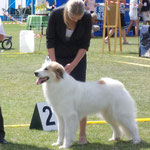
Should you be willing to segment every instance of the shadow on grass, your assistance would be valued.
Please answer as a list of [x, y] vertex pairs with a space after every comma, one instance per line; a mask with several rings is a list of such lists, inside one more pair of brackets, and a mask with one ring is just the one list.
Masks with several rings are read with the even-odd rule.
[[0, 150], [49, 150], [51, 149], [40, 147], [39, 147], [32, 145], [27, 145], [23, 144], [13, 143], [9, 142], [8, 144], [0, 144]]
[[89, 143], [85, 145], [75, 145], [72, 147], [70, 148], [73, 150], [138, 150], [150, 148], [150, 143], [148, 143], [144, 141], [143, 141], [139, 144], [134, 144], [130, 141], [123, 141], [119, 142], [115, 142], [114, 144], [109, 145], [109, 142], [107, 146], [107, 144], [95, 143]]
[[139, 52], [130, 52], [127, 54], [139, 54]]

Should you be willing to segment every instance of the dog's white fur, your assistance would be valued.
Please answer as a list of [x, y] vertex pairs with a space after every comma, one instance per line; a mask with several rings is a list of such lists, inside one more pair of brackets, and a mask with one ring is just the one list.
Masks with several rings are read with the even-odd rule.
[[56, 115], [58, 120], [58, 138], [57, 142], [52, 145], [61, 145], [60, 148], [66, 148], [70, 147], [75, 140], [76, 131], [80, 120], [84, 117], [94, 113], [100, 113], [105, 121], [110, 124], [113, 131], [113, 134], [111, 140], [120, 140], [121, 136], [121, 133], [124, 133], [128, 138], [132, 139], [134, 144], [139, 143], [140, 141], [136, 119], [136, 108], [134, 100], [132, 98], [121, 82], [110, 78], [102, 78], [98, 81], [94, 82], [81, 82], [77, 81], [65, 72], [64, 67], [56, 62], [48, 61], [50, 62], [45, 62], [41, 68], [35, 72], [35, 76], [39, 77], [37, 84], [43, 83], [43, 91], [47, 101], [49, 103]]

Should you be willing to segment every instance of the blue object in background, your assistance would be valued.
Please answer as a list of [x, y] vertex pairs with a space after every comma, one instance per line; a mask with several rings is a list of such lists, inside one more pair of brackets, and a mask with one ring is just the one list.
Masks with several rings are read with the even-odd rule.
[[56, 6], [58, 7], [66, 3], [68, 0], [56, 0]]
[[48, 1], [50, 6], [52, 6], [54, 1], [56, 0], [46, 0]]
[[[99, 20], [101, 20], [101, 22], [99, 22], [96, 24], [100, 26], [100, 31], [94, 33], [95, 36], [102, 36], [103, 32], [103, 26], [104, 12], [104, 6], [98, 6], [96, 10], [96, 13]], [[125, 8], [125, 21], [127, 26], [126, 27], [126, 31], [129, 24], [130, 24], [129, 9], [129, 5], [126, 5]], [[133, 36], [134, 35], [134, 31], [131, 29], [134, 29], [134, 25], [133, 28], [132, 27], [128, 34], [129, 36]], [[105, 1], [103, 0], [96, 0], [96, 3], [105, 3]], [[129, 3], [130, 1], [131, 0], [126, 0], [126, 3]], [[119, 35], [119, 32], [118, 33]]]
[[9, 5], [7, 5], [11, 8], [14, 8], [15, 10], [15, 0], [9, 0]]
[[31, 0], [26, 0], [26, 6], [29, 6], [31, 4]]
[[149, 57], [150, 59], [150, 25], [144, 25], [140, 26], [140, 43], [139, 56], [144, 57]]

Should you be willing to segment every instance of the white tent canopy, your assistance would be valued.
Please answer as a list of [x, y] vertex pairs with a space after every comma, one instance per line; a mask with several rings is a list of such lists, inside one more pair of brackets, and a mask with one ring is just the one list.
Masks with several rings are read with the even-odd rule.
[[30, 0], [11, 0], [11, 4], [10, 5], [10, 0], [0, 0], [0, 16], [3, 16], [2, 9], [3, 8], [7, 10], [9, 8], [13, 5], [15, 8], [16, 9], [18, 9], [18, 6], [22, 6], [20, 7], [24, 8], [26, 7], [26, 3], [29, 1], [32, 1]]
[[8, 9], [8, 6], [9, 0], [0, 0], [0, 16], [3, 16], [2, 9], [2, 8], [7, 9]]
[[15, 9], [18, 9], [18, 6], [22, 6], [20, 7], [24, 8], [26, 7], [26, 1], [28, 0], [15, 0]]

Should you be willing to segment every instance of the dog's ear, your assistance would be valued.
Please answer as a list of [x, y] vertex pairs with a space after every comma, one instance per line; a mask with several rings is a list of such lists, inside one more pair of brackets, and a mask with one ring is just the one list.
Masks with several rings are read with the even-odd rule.
[[64, 70], [61, 68], [59, 68], [55, 70], [56, 76], [56, 77], [58, 80], [63, 79]]
[[46, 55], [45, 62], [51, 62], [51, 60], [48, 55], [47, 57]]
[[56, 76], [56, 80], [58, 80], [63, 79], [64, 71], [64, 69], [59, 65], [53, 69], [54, 72]]

